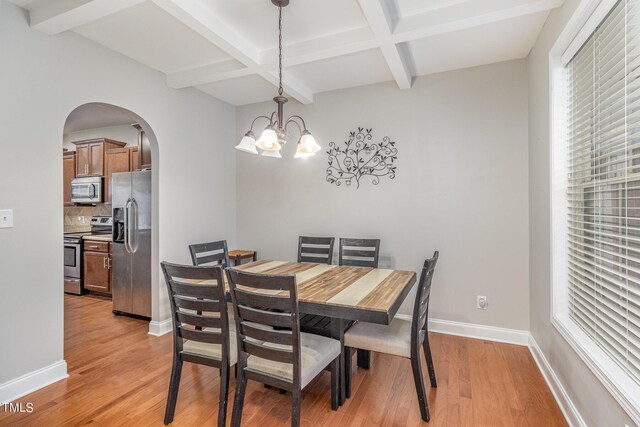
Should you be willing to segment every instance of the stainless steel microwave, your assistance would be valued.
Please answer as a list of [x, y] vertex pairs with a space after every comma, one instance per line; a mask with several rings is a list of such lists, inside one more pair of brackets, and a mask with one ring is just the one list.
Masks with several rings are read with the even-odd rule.
[[86, 178], [76, 178], [71, 181], [71, 200], [73, 203], [86, 204], [92, 204], [101, 203], [103, 200], [103, 177], [88, 177]]

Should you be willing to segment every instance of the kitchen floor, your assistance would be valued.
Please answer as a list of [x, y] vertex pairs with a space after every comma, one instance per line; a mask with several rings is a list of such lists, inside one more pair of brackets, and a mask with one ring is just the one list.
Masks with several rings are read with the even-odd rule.
[[[336, 412], [330, 410], [329, 373], [325, 371], [303, 391], [302, 424], [311, 426], [382, 425], [538, 426], [563, 426], [567, 423], [526, 347], [491, 342], [432, 333], [430, 337], [439, 388], [429, 390], [430, 424], [421, 423], [409, 360], [372, 353], [371, 370], [355, 369], [352, 397]], [[89, 296], [80, 297], [65, 295], [65, 355], [70, 377], [18, 400], [23, 403], [32, 402], [35, 410], [30, 414], [0, 414], [0, 425], [82, 425], [90, 423], [108, 426], [115, 425], [162, 426], [172, 355], [172, 337], [169, 333], [159, 338], [148, 335], [148, 322], [112, 315], [111, 301]], [[175, 418], [173, 425], [215, 425], [217, 417], [218, 370], [185, 363]], [[281, 395], [276, 391], [250, 381], [245, 402], [243, 425], [287, 425], [290, 421], [290, 394]], [[227, 423], [230, 421], [233, 398], [231, 393]]]

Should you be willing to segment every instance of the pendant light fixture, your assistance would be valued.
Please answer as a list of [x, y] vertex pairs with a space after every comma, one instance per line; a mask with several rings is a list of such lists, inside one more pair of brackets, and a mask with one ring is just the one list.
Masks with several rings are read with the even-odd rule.
[[[284, 105], [289, 99], [283, 95], [282, 74], [282, 8], [289, 4], [289, 0], [270, 0], [274, 5], [278, 7], [279, 13], [279, 81], [278, 95], [272, 99], [277, 105], [277, 109], [269, 116], [264, 115], [256, 117], [253, 121], [250, 129], [235, 148], [239, 150], [253, 154], [258, 154], [256, 147], [261, 150], [263, 156], [281, 158], [280, 150], [287, 142], [289, 125], [293, 123], [297, 126], [300, 133], [295, 158], [303, 158], [313, 156], [322, 148], [317, 143], [311, 133], [307, 130], [305, 120], [295, 114], [284, 121]], [[257, 141], [253, 132], [254, 123], [259, 119], [266, 119], [269, 123], [263, 131]]]

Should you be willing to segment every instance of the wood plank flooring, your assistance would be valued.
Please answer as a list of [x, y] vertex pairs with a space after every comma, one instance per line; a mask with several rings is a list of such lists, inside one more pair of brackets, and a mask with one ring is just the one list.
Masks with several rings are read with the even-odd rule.
[[[354, 367], [352, 397], [337, 411], [330, 411], [329, 376], [325, 371], [303, 391], [302, 424], [311, 426], [454, 426], [566, 426], [562, 414], [528, 350], [524, 347], [438, 334], [429, 334], [439, 387], [428, 391], [431, 423], [421, 422], [409, 359], [373, 354], [369, 371]], [[68, 364], [70, 377], [20, 399], [23, 403], [32, 402], [35, 410], [30, 414], [0, 414], [0, 426], [49, 426], [94, 424], [100, 426], [162, 426], [171, 362], [171, 334], [159, 338], [148, 336], [148, 322], [112, 315], [110, 301], [89, 297], [65, 296], [65, 358]], [[174, 426], [215, 425], [217, 416], [218, 371], [208, 367], [185, 364]], [[289, 425], [291, 394], [281, 395], [275, 390], [250, 382], [245, 402], [243, 425], [256, 426]], [[235, 383], [232, 378], [228, 423], [230, 419]]]

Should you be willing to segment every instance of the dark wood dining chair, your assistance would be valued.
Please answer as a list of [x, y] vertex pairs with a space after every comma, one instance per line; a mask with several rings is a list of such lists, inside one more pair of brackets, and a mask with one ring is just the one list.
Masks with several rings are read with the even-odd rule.
[[326, 264], [332, 264], [334, 244], [335, 238], [331, 237], [319, 237], [299, 236], [297, 262], [304, 262]]
[[345, 385], [347, 397], [351, 391], [351, 361], [354, 349], [360, 349], [400, 356], [410, 359], [422, 419], [426, 421], [430, 419], [420, 360], [420, 347], [423, 347], [428, 370], [432, 387], [437, 387], [436, 376], [433, 363], [428, 334], [428, 312], [431, 286], [434, 270], [440, 253], [436, 251], [431, 259], [425, 261], [418, 285], [412, 319], [411, 321], [394, 318], [389, 326], [364, 322], [358, 322], [344, 334], [345, 358]]
[[339, 358], [341, 354], [341, 343], [330, 338], [300, 332], [297, 292], [295, 275], [269, 275], [248, 273], [230, 267], [227, 271], [236, 320], [238, 363], [235, 397], [231, 425], [240, 427], [247, 380], [254, 380], [273, 387], [292, 392], [292, 426], [299, 426], [300, 420], [301, 390], [329, 365], [331, 372], [331, 404], [333, 411], [338, 409], [338, 382]]
[[224, 290], [222, 269], [218, 266], [186, 266], [162, 262], [161, 265], [168, 289], [173, 325], [173, 361], [164, 421], [165, 426], [173, 421], [179, 388], [183, 362], [190, 362], [218, 368], [221, 376], [219, 395], [218, 426], [225, 426], [226, 418], [230, 369], [237, 361], [237, 340], [234, 332], [230, 330], [227, 305]]
[[[318, 237], [300, 236], [298, 246], [298, 262], [307, 262], [325, 264], [332, 264], [335, 238], [331, 237]], [[317, 334], [330, 337], [330, 327], [331, 319], [325, 316], [320, 316], [308, 314], [301, 314], [300, 323], [302, 332]]]
[[378, 268], [380, 241], [379, 239], [367, 239], [345, 238], [340, 238], [339, 243], [339, 265], [344, 266], [350, 266], [363, 267]]
[[209, 265], [217, 265], [224, 269], [230, 266], [229, 253], [226, 240], [195, 244], [189, 245], [189, 248], [192, 260], [194, 266]]
[[[201, 266], [205, 265], [210, 266], [218, 266], [222, 268], [222, 270], [230, 266], [229, 253], [226, 240], [195, 244], [188, 245], [194, 267], [195, 266]], [[195, 329], [202, 330], [201, 326]], [[233, 310], [229, 310], [230, 315]], [[196, 313], [201, 315], [201, 312]], [[229, 305], [229, 309], [231, 309], [230, 304]]]

